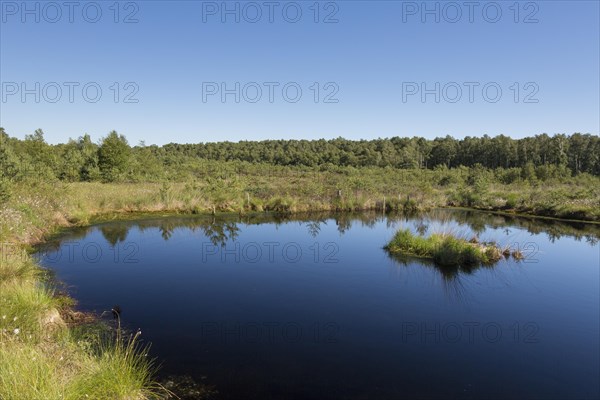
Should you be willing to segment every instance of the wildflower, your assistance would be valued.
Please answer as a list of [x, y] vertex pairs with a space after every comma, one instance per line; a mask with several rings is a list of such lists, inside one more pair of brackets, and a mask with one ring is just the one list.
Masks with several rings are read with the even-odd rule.
[[2, 318], [4, 321], [6, 319], [6, 315], [3, 315]]
[[13, 332], [16, 336], [17, 335], [20, 333], [20, 329], [19, 328], [15, 328]]
[[17, 321], [18, 317], [16, 315], [13, 319], [13, 321]]

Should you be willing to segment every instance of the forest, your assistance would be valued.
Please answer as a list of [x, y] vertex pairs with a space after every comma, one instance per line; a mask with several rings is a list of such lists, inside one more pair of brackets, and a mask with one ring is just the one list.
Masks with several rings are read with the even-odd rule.
[[502, 135], [491, 137], [487, 136], [456, 139], [449, 136], [429, 140], [417, 137], [351, 141], [340, 138], [329, 140], [277, 140], [182, 144], [170, 143], [162, 146], [139, 144], [132, 147], [124, 136], [113, 131], [96, 143], [87, 134], [63, 144], [51, 145], [46, 143], [41, 128], [21, 140], [12, 138], [0, 127], [0, 181], [20, 181], [27, 175], [34, 175], [41, 179], [57, 179], [65, 181], [141, 182], [173, 181], [191, 179], [203, 160], [238, 162], [242, 170], [245, 163], [318, 168], [322, 171], [343, 167], [373, 167], [401, 169], [426, 169], [466, 167], [477, 167], [506, 170], [503, 182], [535, 176], [543, 180], [548, 174], [566, 177], [583, 173], [600, 176], [600, 137], [589, 134], [575, 133], [571, 135], [557, 134], [551, 136], [544, 134], [518, 139]]

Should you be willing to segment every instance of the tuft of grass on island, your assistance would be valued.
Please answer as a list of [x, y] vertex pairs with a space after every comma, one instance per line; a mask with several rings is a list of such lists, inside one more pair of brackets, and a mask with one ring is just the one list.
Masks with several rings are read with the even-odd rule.
[[[511, 255], [510, 248], [502, 248], [493, 242], [480, 242], [475, 238], [468, 240], [449, 233], [437, 233], [426, 237], [413, 234], [408, 228], [398, 231], [392, 239], [384, 248], [391, 253], [428, 259], [432, 260], [435, 264], [445, 267], [452, 267], [486, 265], [491, 265]], [[515, 250], [512, 254], [514, 259], [522, 259], [522, 254]]]

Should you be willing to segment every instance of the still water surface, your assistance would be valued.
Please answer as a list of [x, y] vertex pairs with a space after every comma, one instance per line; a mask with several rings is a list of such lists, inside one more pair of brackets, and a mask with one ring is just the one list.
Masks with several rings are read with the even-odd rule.
[[[54, 271], [83, 310], [101, 313], [119, 304], [124, 325], [132, 330], [141, 329], [145, 340], [152, 343], [152, 355], [161, 360], [163, 376], [189, 376], [199, 383], [214, 385], [222, 399], [303, 399], [492, 398], [599, 398], [600, 276], [599, 226], [512, 218], [477, 212], [439, 210], [413, 217], [369, 214], [320, 214], [291, 217], [256, 216], [244, 217], [173, 217], [101, 224], [69, 233], [44, 247], [39, 254], [44, 265]], [[406, 228], [427, 235], [433, 232], [448, 231], [521, 249], [526, 259], [519, 262], [505, 259], [493, 267], [483, 267], [468, 271], [443, 270], [423, 260], [389, 256], [383, 248], [398, 228]]]

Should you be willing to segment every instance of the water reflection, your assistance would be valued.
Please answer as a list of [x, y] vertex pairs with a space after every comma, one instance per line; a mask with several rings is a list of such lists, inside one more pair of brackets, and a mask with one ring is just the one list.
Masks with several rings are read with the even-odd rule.
[[[333, 221], [340, 235], [344, 235], [355, 224], [372, 229], [377, 222], [384, 221], [389, 229], [404, 223], [420, 235], [424, 235], [431, 231], [432, 225], [436, 225], [437, 229], [450, 228], [464, 232], [466, 229], [476, 236], [490, 229], [502, 230], [504, 236], [510, 238], [515, 228], [524, 230], [533, 235], [545, 234], [550, 241], [554, 242], [563, 237], [569, 237], [579, 241], [584, 241], [592, 246], [598, 243], [600, 236], [600, 225], [556, 220], [512, 216], [467, 210], [436, 209], [423, 214], [387, 214], [383, 216], [379, 213], [306, 213], [295, 215], [278, 215], [265, 213], [242, 216], [191, 216], [160, 218], [152, 218], [135, 221], [116, 221], [89, 227], [75, 229], [57, 239], [48, 241], [44, 246], [44, 250], [57, 250], [64, 241], [84, 238], [92, 229], [98, 229], [109, 244], [114, 247], [120, 242], [125, 242], [130, 229], [136, 228], [142, 231], [150, 229], [159, 229], [163, 240], [168, 241], [177, 229], [187, 229], [193, 232], [201, 230], [214, 245], [223, 245], [227, 242], [236, 240], [244, 226], [273, 223], [277, 226], [295, 221], [305, 228], [308, 234], [315, 239], [320, 233], [323, 225], [327, 225], [328, 221]], [[460, 272], [473, 272], [466, 270], [446, 271], [445, 276], [451, 277]]]
[[460, 265], [456, 266], [441, 266], [428, 259], [411, 257], [396, 253], [387, 252], [390, 258], [399, 264], [405, 267], [408, 267], [417, 263], [422, 266], [432, 269], [439, 273], [445, 282], [455, 281], [462, 275], [470, 275], [480, 269], [493, 269], [497, 264]]
[[[137, 229], [141, 232], [156, 229], [164, 241], [169, 241], [177, 230], [200, 232], [214, 245], [223, 248], [237, 240], [242, 231], [252, 225], [273, 224], [277, 229], [280, 225], [294, 223], [311, 238], [318, 238], [325, 226], [332, 225], [342, 237], [354, 227], [374, 229], [383, 223], [390, 230], [409, 228], [420, 235], [451, 231], [468, 238], [477, 237], [485, 231], [485, 239], [496, 241], [502, 247], [519, 250], [525, 258], [524, 263], [535, 262], [540, 250], [533, 237], [529, 242], [512, 243], [519, 234], [525, 231], [532, 235], [545, 235], [551, 243], [565, 236], [595, 246], [600, 238], [600, 225], [518, 217], [466, 210], [437, 209], [426, 213], [418, 214], [388, 214], [384, 216], [380, 213], [309, 213], [294, 215], [276, 215], [264, 213], [241, 216], [237, 215], [164, 217], [130, 221], [115, 221], [94, 226], [75, 229], [55, 240], [50, 241], [42, 246], [38, 254], [41, 258], [46, 254], [58, 251], [63, 243], [83, 239], [94, 230], [100, 233], [112, 248], [124, 247], [130, 230]], [[453, 267], [442, 267], [429, 260], [385, 252], [387, 256], [400, 270], [417, 266], [436, 272], [450, 296], [461, 299], [465, 290], [461, 280], [483, 269], [490, 271], [494, 270], [495, 265], [465, 265]], [[388, 238], [382, 236], [377, 246], [383, 248]], [[125, 252], [121, 249], [122, 255], [131, 253], [131, 249]], [[500, 265], [506, 264], [501, 260]]]
[[[578, 241], [584, 240], [592, 246], [599, 242], [600, 234], [600, 225], [591, 223], [566, 221], [529, 217], [505, 215], [467, 210], [453, 210], [450, 214], [452, 219], [458, 223], [468, 225], [473, 231], [482, 232], [486, 229], [493, 228], [493, 229], [506, 228], [505, 232], [508, 236], [511, 230], [507, 227], [514, 227], [523, 229], [532, 234], [546, 234], [549, 240], [553, 242], [563, 237], [571, 237]], [[442, 213], [447, 213], [451, 210], [438, 210], [433, 214]]]
[[110, 224], [108, 225], [104, 225], [100, 227], [100, 231], [101, 231], [104, 238], [114, 247], [120, 242], [125, 242], [127, 237], [128, 232], [130, 228], [125, 224]]

